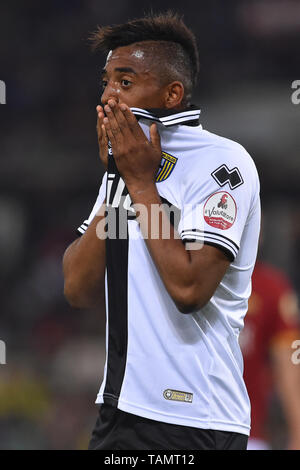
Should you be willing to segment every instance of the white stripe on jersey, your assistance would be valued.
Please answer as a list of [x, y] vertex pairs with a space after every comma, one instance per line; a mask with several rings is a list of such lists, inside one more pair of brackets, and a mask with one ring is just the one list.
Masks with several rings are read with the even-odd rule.
[[239, 247], [229, 239], [220, 235], [214, 234], [207, 232], [202, 232], [198, 230], [184, 230], [181, 234], [181, 239], [190, 241], [209, 242], [215, 242], [216, 245], [220, 245], [220, 244], [230, 251], [233, 256], [233, 260], [237, 256]]
[[186, 123], [199, 120], [200, 110], [194, 110], [182, 112], [178, 112], [173, 114], [169, 116], [161, 117], [156, 116], [148, 111], [137, 108], [131, 108], [132, 112], [137, 116], [143, 117], [147, 119], [150, 119], [157, 122], [160, 122], [166, 126], [169, 126], [177, 124]]

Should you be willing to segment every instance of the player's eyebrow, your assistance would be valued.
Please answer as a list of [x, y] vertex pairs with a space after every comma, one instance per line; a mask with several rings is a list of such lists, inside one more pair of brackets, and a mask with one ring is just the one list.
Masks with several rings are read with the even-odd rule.
[[[114, 71], [126, 73], [131, 73], [135, 75], [137, 75], [137, 73], [133, 68], [129, 67], [118, 67], [114, 69]], [[101, 73], [102, 76], [107, 74], [107, 70], [104, 68]]]
[[131, 73], [136, 75], [138, 73], [135, 70], [130, 67], [117, 67], [119, 68], [115, 68], [114, 70], [120, 72]]

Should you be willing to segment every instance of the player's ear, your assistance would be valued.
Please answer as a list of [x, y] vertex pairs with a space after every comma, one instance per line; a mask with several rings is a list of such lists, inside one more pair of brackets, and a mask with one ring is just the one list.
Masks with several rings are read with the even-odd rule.
[[167, 86], [166, 91], [166, 107], [169, 109], [175, 108], [181, 105], [182, 102], [184, 97], [184, 87], [181, 81], [174, 81]]

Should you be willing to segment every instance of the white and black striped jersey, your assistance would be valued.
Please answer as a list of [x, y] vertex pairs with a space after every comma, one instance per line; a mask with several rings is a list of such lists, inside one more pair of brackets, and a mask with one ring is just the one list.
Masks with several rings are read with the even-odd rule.
[[221, 250], [229, 257], [231, 264], [222, 281], [206, 306], [194, 314], [180, 314], [166, 290], [148, 251], [136, 220], [127, 189], [118, 172], [112, 155], [109, 156], [109, 167], [104, 176], [97, 200], [90, 216], [78, 230], [83, 234], [105, 199], [108, 212], [112, 210], [125, 222], [126, 230], [106, 240], [106, 262], [107, 354], [103, 380], [96, 403], [109, 403], [124, 411], [159, 421], [198, 428], [220, 430], [249, 434], [250, 424], [249, 400], [243, 378], [243, 361], [238, 341], [251, 291], [251, 276], [256, 257], [260, 225], [259, 179], [252, 159], [242, 146], [232, 141], [205, 131], [199, 123], [200, 112], [196, 107], [183, 112], [133, 109], [143, 130], [148, 137], [151, 122], [157, 122], [162, 144], [162, 159], [156, 181], [157, 188], [162, 200], [177, 211], [177, 229], [183, 242], [197, 242], [211, 245]]

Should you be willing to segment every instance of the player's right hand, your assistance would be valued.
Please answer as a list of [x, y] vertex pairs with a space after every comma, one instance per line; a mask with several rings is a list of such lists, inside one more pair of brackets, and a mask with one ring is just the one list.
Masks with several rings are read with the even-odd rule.
[[108, 161], [108, 140], [106, 131], [105, 127], [103, 123], [103, 120], [105, 116], [103, 109], [99, 104], [96, 109], [97, 111], [97, 127], [96, 125], [98, 140], [99, 148], [99, 152], [100, 158], [105, 168], [106, 169], [107, 169]]

